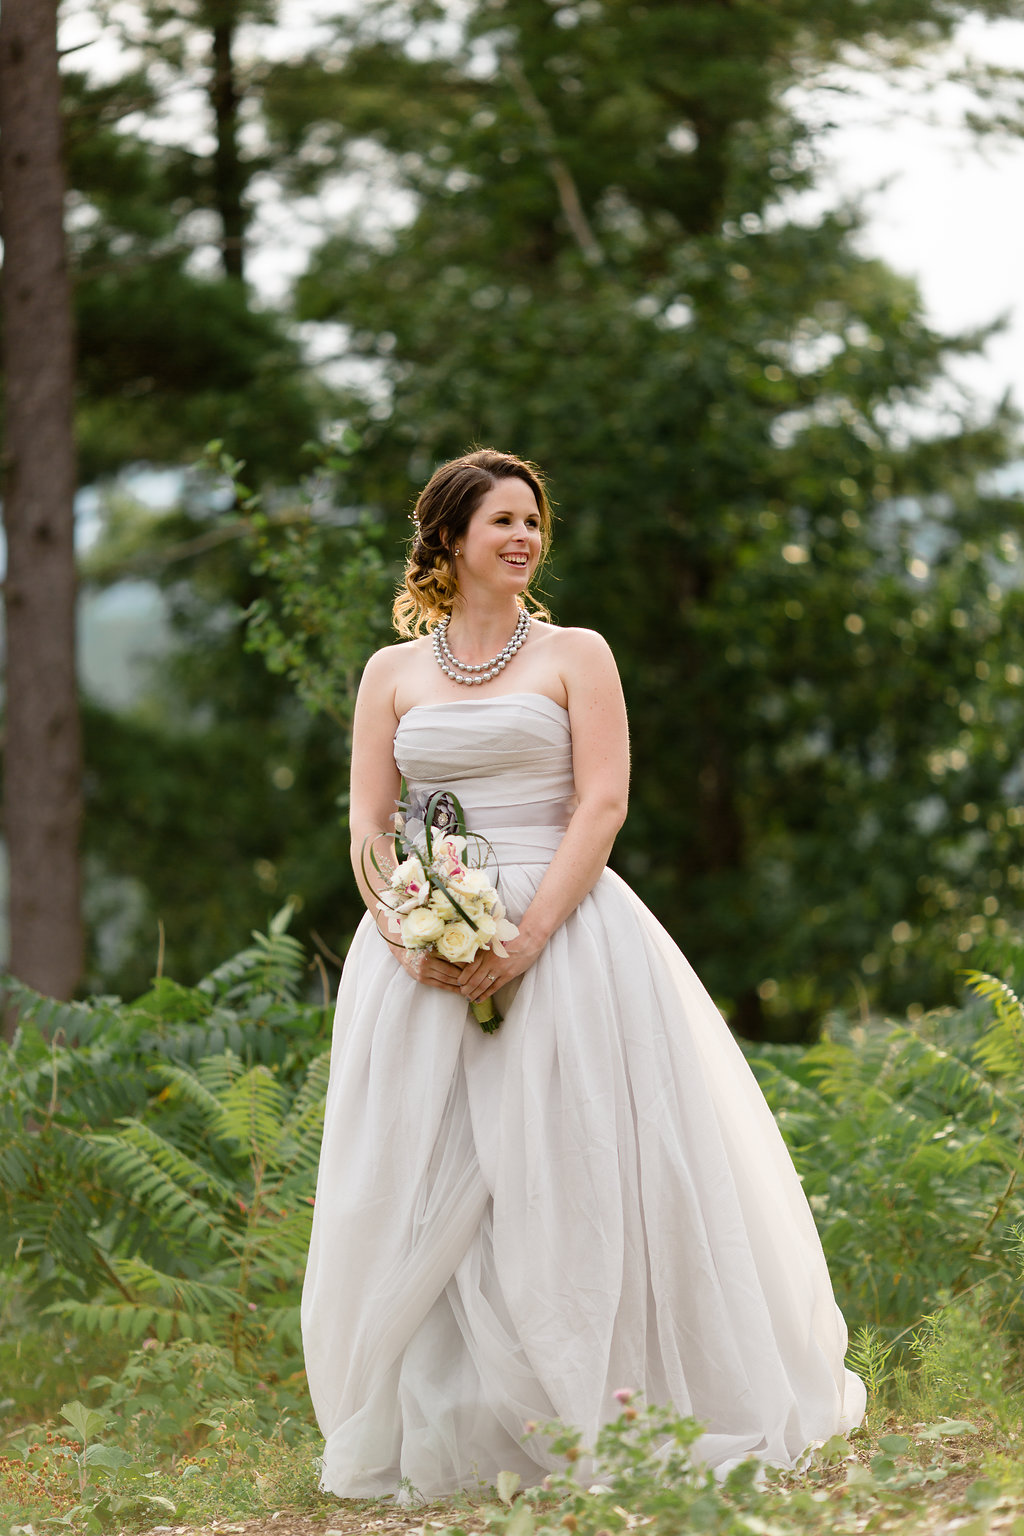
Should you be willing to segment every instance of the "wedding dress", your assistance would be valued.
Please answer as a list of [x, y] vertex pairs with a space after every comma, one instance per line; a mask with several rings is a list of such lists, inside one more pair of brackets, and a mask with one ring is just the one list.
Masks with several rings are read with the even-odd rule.
[[[696, 1452], [716, 1468], [748, 1455], [791, 1466], [811, 1444], [861, 1420], [865, 1389], [843, 1366], [846, 1336], [808, 1204], [772, 1116], [720, 1013], [669, 936], [621, 879], [607, 869], [527, 972], [496, 995], [505, 1020], [493, 1036], [481, 1031], [460, 996], [413, 982], [366, 915], [352, 944], [341, 982], [302, 1320], [309, 1386], [325, 1441], [322, 1486], [344, 1497], [395, 1492], [404, 1479], [426, 1496], [493, 1480], [505, 1468], [536, 1484], [553, 1465], [540, 1436], [524, 1440], [524, 1423], [557, 1418], [582, 1429], [585, 1445], [621, 1409], [613, 1394], [622, 1387], [707, 1425]], [[413, 707], [399, 722], [394, 756], [412, 794], [450, 788], [462, 803], [469, 828], [489, 838], [499, 861], [501, 893], [513, 921], [526, 909], [574, 808], [569, 714], [545, 696], [522, 692]]]

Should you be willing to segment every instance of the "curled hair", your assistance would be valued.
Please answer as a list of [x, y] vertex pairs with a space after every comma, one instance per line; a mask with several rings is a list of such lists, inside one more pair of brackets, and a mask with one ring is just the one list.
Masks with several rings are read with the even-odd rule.
[[[513, 455], [486, 448], [471, 452], [439, 466], [418, 498], [413, 514], [415, 529], [402, 585], [398, 590], [393, 607], [393, 621], [398, 633], [409, 638], [431, 628], [452, 611], [458, 594], [453, 551], [485, 495], [503, 479], [518, 478], [530, 487], [537, 504], [542, 538], [542, 561], [550, 548], [552, 518], [543, 478], [536, 466]], [[519, 602], [544, 618], [550, 617], [546, 608], [525, 592]]]

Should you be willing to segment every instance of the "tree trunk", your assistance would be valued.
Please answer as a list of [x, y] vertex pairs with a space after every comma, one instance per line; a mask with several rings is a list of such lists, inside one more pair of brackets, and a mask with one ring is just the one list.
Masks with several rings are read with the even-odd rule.
[[4, 0], [0, 20], [0, 194], [3, 206], [6, 409], [4, 512], [7, 542], [6, 615], [6, 715], [4, 753], [4, 825], [10, 865], [11, 973], [40, 991], [62, 998], [70, 997], [81, 975], [83, 959], [79, 849], [82, 810], [81, 739], [75, 668], [75, 577], [73, 535], [75, 464], [72, 416], [74, 369], [70, 286], [63, 232], [64, 185], [55, 0]]
[[233, 55], [236, 21], [231, 8], [217, 7], [218, 13], [213, 24], [213, 70], [210, 87], [210, 97], [216, 121], [216, 147], [214, 159], [214, 200], [222, 225], [222, 258], [225, 274], [244, 279], [245, 239], [248, 216], [244, 203], [244, 194], [247, 178], [239, 153], [238, 130], [240, 100]]

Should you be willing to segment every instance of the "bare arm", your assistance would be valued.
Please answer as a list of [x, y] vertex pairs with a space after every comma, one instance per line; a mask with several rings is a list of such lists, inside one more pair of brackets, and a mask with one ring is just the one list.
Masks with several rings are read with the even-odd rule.
[[[373, 838], [392, 830], [402, 780], [394, 759], [394, 736], [399, 722], [395, 709], [395, 683], [402, 647], [392, 647], [376, 653], [367, 664], [361, 681], [354, 715], [350, 791], [350, 855], [354, 874], [365, 904], [376, 921], [378, 915], [377, 890], [369, 884], [363, 870], [363, 850]], [[449, 990], [458, 990], [460, 971], [435, 955], [392, 947], [394, 958], [417, 980]]]
[[614, 659], [604, 639], [589, 630], [566, 633], [562, 676], [566, 687], [573, 745], [573, 768], [578, 803], [565, 834], [521, 922], [519, 936], [508, 943], [506, 959], [486, 951], [462, 971], [460, 989], [471, 1001], [488, 996], [505, 982], [529, 968], [551, 936], [590, 891], [604, 869], [616, 835], [625, 819], [628, 798], [629, 754], [625, 705]]

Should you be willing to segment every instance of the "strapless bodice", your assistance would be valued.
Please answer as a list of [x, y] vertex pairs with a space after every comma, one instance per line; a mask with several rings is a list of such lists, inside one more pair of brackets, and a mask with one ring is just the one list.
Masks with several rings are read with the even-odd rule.
[[576, 806], [568, 712], [542, 693], [517, 693], [415, 706], [402, 716], [395, 736], [394, 755], [411, 799], [423, 801], [438, 788], [451, 791], [461, 802], [469, 829], [488, 838], [502, 861], [529, 862], [550, 859]]

